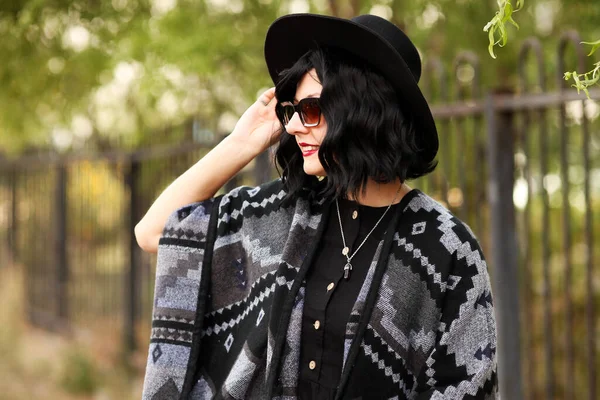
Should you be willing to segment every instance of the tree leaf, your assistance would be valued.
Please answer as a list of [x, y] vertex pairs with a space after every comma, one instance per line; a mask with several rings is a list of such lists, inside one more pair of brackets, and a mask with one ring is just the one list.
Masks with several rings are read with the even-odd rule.
[[488, 51], [490, 55], [493, 59], [496, 59], [497, 57], [494, 52], [494, 47], [496, 44], [494, 35], [495, 29], [495, 27], [492, 27], [489, 31], [489, 42]]
[[600, 40], [593, 42], [582, 42], [580, 43], [592, 46], [592, 48], [588, 56], [590, 56], [595, 53], [599, 48], [600, 50]]
[[523, 8], [524, 4], [524, 0], [516, 0], [516, 5], [514, 10], [515, 12], [521, 10]]

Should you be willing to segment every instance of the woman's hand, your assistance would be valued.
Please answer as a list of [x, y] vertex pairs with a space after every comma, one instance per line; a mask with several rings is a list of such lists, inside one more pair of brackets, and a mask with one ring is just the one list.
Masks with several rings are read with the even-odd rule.
[[233, 132], [225, 138], [205, 156], [180, 176], [157, 198], [141, 221], [135, 227], [136, 238], [141, 248], [148, 252], [155, 253], [166, 221], [170, 214], [181, 206], [211, 198], [224, 184], [256, 157], [278, 140], [281, 133], [281, 125], [276, 116], [275, 110], [276, 100], [274, 87], [261, 95], [257, 101], [247, 109], [238, 122]]
[[247, 109], [238, 121], [233, 131], [229, 136], [245, 146], [250, 147], [258, 155], [275, 143], [279, 138], [282, 131], [280, 122], [276, 115], [275, 108], [277, 101], [275, 97], [275, 88], [270, 88], [259, 96], [258, 100]]

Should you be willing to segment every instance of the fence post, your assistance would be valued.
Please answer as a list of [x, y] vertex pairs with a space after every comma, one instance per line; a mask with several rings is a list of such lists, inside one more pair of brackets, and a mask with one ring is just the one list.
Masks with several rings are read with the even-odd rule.
[[17, 200], [17, 168], [15, 164], [10, 170], [11, 201], [11, 219], [9, 237], [9, 250], [11, 253], [10, 258], [12, 262], [16, 262], [18, 253], [17, 234], [18, 213]]
[[263, 183], [270, 181], [272, 176], [271, 172], [270, 157], [270, 149], [267, 149], [262, 153], [255, 159], [254, 174], [255, 183], [257, 186]]
[[129, 242], [129, 265], [125, 277], [125, 290], [124, 297], [125, 301], [124, 342], [126, 352], [132, 352], [136, 350], [136, 327], [138, 312], [140, 269], [140, 250], [137, 244], [134, 231], [135, 226], [139, 220], [139, 167], [139, 161], [130, 156], [127, 163], [125, 177], [125, 184], [129, 190], [129, 210], [128, 229], [130, 241]]
[[59, 319], [62, 323], [67, 322], [69, 310], [68, 299], [68, 292], [69, 270], [67, 252], [67, 171], [66, 167], [62, 161], [59, 161], [56, 168], [55, 205], [55, 233], [54, 248], [56, 259], [56, 278], [57, 300], [57, 311]]
[[495, 293], [495, 313], [497, 321], [498, 339], [497, 349], [499, 389], [503, 399], [517, 400], [522, 399], [520, 334], [520, 321], [517, 240], [513, 195], [515, 167], [514, 163], [515, 129], [512, 110], [500, 112], [496, 110], [493, 93], [486, 96], [485, 113], [487, 124], [488, 146], [488, 161], [489, 179], [488, 196], [491, 209], [491, 218], [492, 280]]

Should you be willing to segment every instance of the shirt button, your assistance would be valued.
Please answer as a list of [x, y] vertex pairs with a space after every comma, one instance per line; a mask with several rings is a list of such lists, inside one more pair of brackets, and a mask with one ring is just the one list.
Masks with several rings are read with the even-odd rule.
[[310, 361], [309, 366], [310, 369], [313, 370], [316, 368], [316, 362], [314, 361]]
[[355, 210], [352, 214], [352, 219], [357, 219], [358, 215], [358, 212]]
[[317, 320], [314, 322], [314, 326], [315, 330], [318, 330], [320, 327], [320, 322], [321, 321]]
[[332, 290], [334, 288], [334, 284], [333, 282], [331, 283], [327, 286], [327, 290], [328, 292]]

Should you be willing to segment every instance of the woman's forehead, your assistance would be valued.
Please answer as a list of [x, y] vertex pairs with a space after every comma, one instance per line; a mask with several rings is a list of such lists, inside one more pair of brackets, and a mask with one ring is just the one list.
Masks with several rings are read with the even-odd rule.
[[319, 97], [322, 90], [322, 86], [318, 78], [316, 71], [313, 69], [306, 73], [298, 83], [295, 98], [296, 101], [309, 97]]

